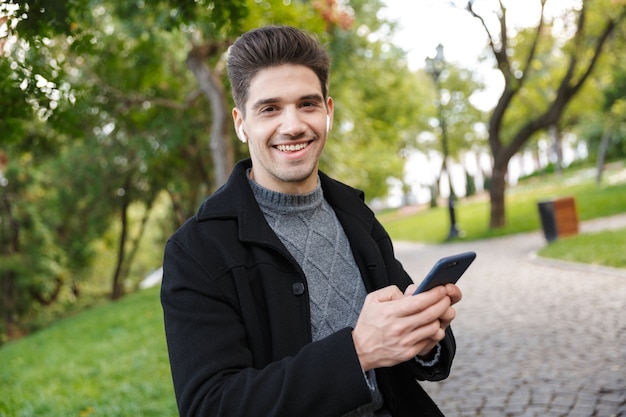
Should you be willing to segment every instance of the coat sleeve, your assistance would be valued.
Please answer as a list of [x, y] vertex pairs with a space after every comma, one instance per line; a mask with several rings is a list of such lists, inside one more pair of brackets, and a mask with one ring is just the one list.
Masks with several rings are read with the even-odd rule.
[[306, 344], [295, 355], [272, 360], [262, 366], [256, 366], [253, 353], [248, 343], [245, 326], [240, 309], [230, 294], [225, 294], [215, 282], [209, 279], [209, 271], [178, 243], [171, 240], [166, 244], [161, 299], [164, 315], [165, 330], [176, 398], [181, 416], [301, 416], [306, 409], [306, 416], [340, 416], [372, 399], [361, 370], [351, 337], [351, 329], [345, 329], [317, 342]]

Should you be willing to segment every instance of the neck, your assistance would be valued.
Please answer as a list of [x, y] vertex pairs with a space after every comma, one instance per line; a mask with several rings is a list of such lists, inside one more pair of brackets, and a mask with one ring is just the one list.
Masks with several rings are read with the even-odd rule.
[[266, 176], [262, 178], [255, 176], [254, 167], [252, 167], [249, 172], [249, 178], [261, 186], [269, 190], [285, 194], [306, 194], [314, 191], [318, 184], [318, 173], [317, 168], [304, 179], [295, 181], [289, 181], [273, 180]]

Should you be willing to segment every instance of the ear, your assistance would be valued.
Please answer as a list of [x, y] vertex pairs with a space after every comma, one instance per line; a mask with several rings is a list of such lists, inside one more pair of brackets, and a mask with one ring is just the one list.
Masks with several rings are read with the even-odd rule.
[[232, 111], [232, 115], [235, 128], [239, 139], [244, 143], [247, 141], [247, 135], [245, 134], [245, 130], [243, 124], [243, 120], [241, 112], [235, 107]]

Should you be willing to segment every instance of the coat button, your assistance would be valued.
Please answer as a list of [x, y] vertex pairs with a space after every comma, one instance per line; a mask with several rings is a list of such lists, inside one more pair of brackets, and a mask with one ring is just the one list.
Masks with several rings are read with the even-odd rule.
[[302, 295], [305, 291], [305, 287], [303, 283], [294, 283], [292, 286], [292, 291], [294, 295]]

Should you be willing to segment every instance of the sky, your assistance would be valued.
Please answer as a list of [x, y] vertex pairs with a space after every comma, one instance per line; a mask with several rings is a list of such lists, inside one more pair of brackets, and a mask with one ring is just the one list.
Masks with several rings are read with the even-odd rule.
[[387, 7], [382, 10], [383, 16], [398, 23], [395, 39], [395, 43], [407, 52], [407, 58], [411, 69], [423, 68], [427, 57], [434, 57], [437, 45], [443, 44], [444, 59], [462, 67], [475, 70], [479, 73], [480, 78], [487, 78], [491, 80], [489, 90], [475, 95], [475, 104], [486, 110], [493, 107], [502, 88], [501, 75], [493, 72], [489, 63], [485, 62], [481, 63], [479, 57], [485, 54], [486, 34], [479, 21], [471, 16], [467, 10], [452, 8], [446, 0], [383, 0]]
[[[481, 108], [492, 108], [503, 87], [501, 76], [493, 67], [493, 60], [481, 63], [480, 57], [485, 55], [485, 48], [487, 41], [486, 32], [479, 20], [463, 9], [451, 7], [449, 0], [382, 0], [386, 6], [382, 11], [382, 16], [399, 23], [394, 42], [407, 52], [408, 63], [412, 69], [423, 68], [426, 57], [434, 57], [437, 45], [441, 43], [444, 47], [444, 56], [446, 60], [462, 67], [477, 71], [490, 88], [477, 98]], [[511, 28], [537, 26], [540, 14], [540, 0], [503, 0], [507, 10], [507, 19]], [[493, 12], [499, 6], [496, 0], [475, 0], [474, 7], [485, 19], [493, 34], [498, 34], [497, 21]], [[581, 0], [546, 0], [546, 16], [555, 16], [565, 9], [569, 9], [579, 4]], [[456, 4], [466, 4], [465, 0], [456, 0]], [[490, 60], [492, 55], [487, 54]]]
[[[382, 0], [386, 6], [382, 11], [385, 17], [400, 23], [396, 39], [398, 44], [409, 52], [409, 60], [413, 68], [423, 66], [424, 59], [428, 56], [434, 56], [437, 43], [443, 43], [446, 58], [470, 67], [477, 62], [477, 58], [485, 48], [486, 36], [481, 23], [466, 10], [452, 7], [449, 0]], [[507, 10], [507, 20], [512, 28], [537, 25], [540, 12], [540, 0], [503, 0]], [[493, 11], [497, 10], [498, 2], [494, 0], [474, 0], [474, 7], [486, 20], [491, 30], [495, 33], [497, 23]], [[546, 16], [555, 16], [565, 9], [569, 9], [579, 4], [581, 0], [546, 0]], [[455, 0], [455, 4], [467, 4], [462, 0]]]
[[445, 0], [384, 0], [386, 6], [382, 12], [385, 17], [399, 23], [396, 38], [396, 43], [408, 52], [409, 63], [413, 69], [423, 67], [426, 56], [434, 57], [436, 47], [440, 42], [444, 47], [444, 53], [447, 60], [463, 63], [466, 67], [474, 64], [484, 45], [485, 39], [484, 32], [477, 20], [472, 18], [467, 11], [451, 8]]

